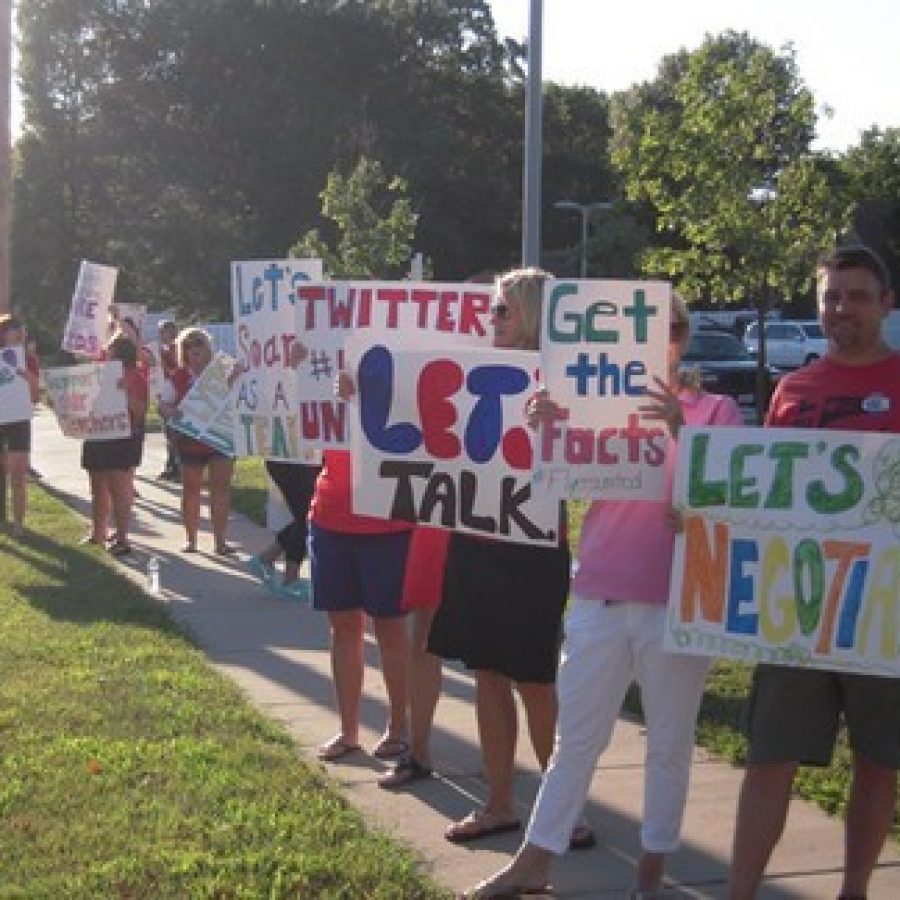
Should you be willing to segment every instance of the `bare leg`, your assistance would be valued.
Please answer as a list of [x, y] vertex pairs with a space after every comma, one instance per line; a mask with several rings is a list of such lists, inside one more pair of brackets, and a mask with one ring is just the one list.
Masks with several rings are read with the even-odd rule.
[[897, 794], [897, 776], [895, 771], [856, 753], [854, 757], [854, 773], [847, 810], [846, 829], [845, 871], [841, 894], [851, 896], [865, 896], [871, 876], [884, 843], [893, 818]]
[[541, 769], [545, 770], [553, 750], [557, 713], [556, 684], [524, 683], [519, 682], [516, 686], [521, 697], [525, 708], [529, 733], [534, 751]]
[[752, 900], [756, 895], [771, 854], [783, 831], [789, 805], [791, 788], [797, 767], [795, 763], [749, 764], [745, 773], [740, 795], [732, 854], [732, 865], [728, 896], [729, 900]]
[[209, 470], [210, 512], [215, 547], [217, 551], [225, 547], [227, 543], [228, 520], [230, 509], [230, 493], [234, 464], [231, 460], [217, 459], [210, 463]]
[[665, 859], [665, 854], [659, 853], [653, 853], [645, 850], [640, 857], [637, 870], [637, 890], [651, 892], [660, 890], [664, 873]]
[[124, 544], [128, 544], [130, 518], [133, 499], [133, 479], [131, 470], [114, 470], [107, 473], [112, 509], [116, 540]]
[[398, 739], [405, 740], [407, 735], [407, 698], [409, 647], [405, 620], [405, 616], [372, 618], [372, 625], [380, 650], [382, 674], [384, 679], [389, 705], [389, 717], [385, 738], [389, 740]]
[[344, 612], [329, 612], [332, 639], [331, 650], [331, 664], [341, 731], [340, 737], [346, 745], [358, 745], [359, 712], [363, 680], [363, 645], [364, 615], [361, 610], [352, 610]]
[[28, 464], [28, 454], [21, 452], [8, 452], [6, 458], [7, 470], [10, 481], [13, 531], [16, 536], [21, 536], [24, 528], [24, 520], [27, 502]]
[[440, 658], [427, 651], [427, 637], [435, 610], [414, 610], [412, 617], [412, 635], [410, 652], [409, 700], [411, 728], [411, 756], [424, 767], [431, 768], [430, 736], [435, 710], [441, 691], [442, 667]]
[[485, 810], [499, 818], [515, 818], [512, 789], [515, 752], [517, 737], [517, 715], [511, 681], [501, 674], [488, 670], [476, 670], [477, 718], [481, 750], [489, 792]]
[[187, 540], [187, 546], [192, 549], [196, 549], [200, 515], [200, 496], [203, 477], [203, 466], [187, 465], [182, 468], [182, 514]]
[[107, 477], [108, 473], [100, 471], [90, 471], [89, 475], [92, 503], [92, 539], [99, 543], [104, 543], [107, 538], [107, 525], [110, 509], [110, 496]]

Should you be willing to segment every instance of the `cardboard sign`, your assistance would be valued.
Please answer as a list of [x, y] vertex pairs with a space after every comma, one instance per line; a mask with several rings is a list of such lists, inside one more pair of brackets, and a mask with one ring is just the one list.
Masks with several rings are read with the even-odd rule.
[[900, 677], [900, 437], [885, 434], [795, 429], [689, 429], [682, 431], [674, 492], [675, 503], [684, 508], [684, 530], [676, 542], [666, 647], [672, 651], [789, 665]]
[[234, 457], [233, 389], [228, 383], [236, 360], [226, 354], [220, 352], [215, 355], [178, 406], [178, 414], [170, 420], [171, 427], [181, 433], [204, 443], [222, 454]]
[[44, 370], [44, 381], [48, 396], [63, 435], [76, 439], [107, 440], [129, 437], [131, 431], [126, 391], [118, 385], [122, 378], [122, 365], [119, 360]]
[[637, 408], [648, 401], [644, 393], [647, 388], [658, 390], [654, 377], [666, 382], [671, 298], [668, 282], [593, 281], [551, 281], [546, 284], [542, 314], [541, 369], [544, 383], [551, 398], [568, 412], [568, 418], [540, 428], [535, 443], [535, 486], [560, 496], [614, 499], [662, 499], [666, 493], [664, 462], [668, 433], [663, 422], [642, 420]]
[[353, 511], [386, 519], [397, 519], [514, 542], [556, 545], [559, 539], [560, 503], [545, 492], [536, 497], [531, 489], [532, 439], [523, 422], [524, 405], [536, 386], [537, 354], [517, 351], [454, 347], [399, 350], [380, 344], [362, 346], [350, 345], [347, 351], [359, 360], [356, 368], [358, 388], [357, 423], [353, 430]]
[[0, 424], [31, 420], [33, 409], [28, 381], [23, 374], [26, 370], [25, 349], [17, 346], [0, 348]]
[[107, 336], [108, 316], [114, 293], [118, 269], [82, 260], [61, 347], [65, 351], [94, 358], [100, 355]]
[[[372, 341], [391, 334], [393, 340], [429, 338], [463, 344], [487, 345], [490, 341], [489, 313], [494, 288], [479, 285], [400, 282], [309, 282], [299, 260], [232, 264], [232, 295], [237, 337], [237, 356], [245, 371], [236, 391], [237, 455], [256, 455], [298, 461], [313, 461], [317, 450], [349, 447], [349, 421], [344, 403], [333, 396], [335, 373], [345, 366], [344, 346], [350, 335], [367, 333]], [[291, 367], [292, 357], [298, 357], [296, 368]]]

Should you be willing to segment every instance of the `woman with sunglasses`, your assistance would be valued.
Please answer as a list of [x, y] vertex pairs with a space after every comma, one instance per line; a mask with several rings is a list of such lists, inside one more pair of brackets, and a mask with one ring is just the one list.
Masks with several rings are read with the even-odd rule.
[[[214, 552], [218, 555], [233, 555], [237, 550], [226, 540], [230, 507], [230, 490], [234, 467], [233, 460], [204, 443], [180, 434], [176, 441], [182, 472], [182, 514], [186, 535], [186, 542], [181, 550], [186, 553], [196, 553], [199, 526], [202, 484], [205, 468], [209, 471], [210, 516], [214, 540]], [[176, 342], [178, 366], [165, 383], [159, 406], [162, 416], [167, 420], [178, 419], [178, 405], [189, 392], [213, 357], [211, 338], [204, 330], [194, 327], [187, 327], [180, 332]]]
[[[567, 617], [558, 680], [559, 716], [553, 756], [545, 773], [524, 841], [512, 862], [464, 896], [488, 899], [547, 888], [554, 859], [566, 851], [572, 826], [578, 819], [600, 754], [607, 747], [628, 686], [634, 679], [640, 688], [647, 729], [643, 819], [641, 829], [642, 854], [638, 863], [636, 896], [649, 896], [662, 886], [665, 856], [677, 848], [687, 793], [696, 717], [710, 660], [702, 657], [668, 654], [662, 648], [675, 531], [680, 520], [668, 501], [594, 501], [583, 522], [573, 594]], [[650, 401], [640, 409], [646, 418], [666, 422], [671, 436], [666, 461], [670, 490], [680, 428], [684, 425], [742, 426], [741, 412], [732, 398], [702, 392], [695, 372], [683, 377], [678, 367], [689, 338], [688, 310], [682, 298], [673, 295], [668, 357], [668, 381], [647, 392]], [[565, 412], [543, 392], [529, 401], [528, 419], [534, 425], [561, 417]]]
[[[444, 659], [459, 660], [475, 672], [477, 722], [488, 792], [486, 803], [446, 829], [445, 839], [458, 844], [521, 828], [513, 797], [514, 760], [518, 726], [514, 689], [523, 701], [532, 746], [539, 765], [544, 770], [552, 751], [556, 712], [555, 682], [562, 615], [568, 594], [570, 558], [565, 540], [555, 547], [538, 547], [488, 540], [456, 533], [451, 538], [446, 565], [443, 598], [434, 618], [428, 640], [428, 651]], [[539, 269], [520, 269], [502, 276], [497, 283], [498, 302], [492, 307], [493, 347], [536, 350], [538, 346], [542, 296], [546, 274]], [[592, 844], [593, 836], [586, 830], [578, 840]]]
[[[0, 425], [0, 465], [4, 466], [9, 477], [12, 503], [12, 532], [15, 537], [21, 537], [24, 533], [24, 520], [27, 503], [27, 487], [31, 441], [31, 422], [29, 418]], [[16, 318], [8, 314], [0, 317], [0, 348], [25, 347], [26, 333], [22, 323]], [[27, 380], [32, 401], [36, 403], [38, 392], [38, 375], [28, 366], [26, 356], [26, 367], [17, 371], [18, 375]], [[5, 478], [1, 488], [5, 490]]]

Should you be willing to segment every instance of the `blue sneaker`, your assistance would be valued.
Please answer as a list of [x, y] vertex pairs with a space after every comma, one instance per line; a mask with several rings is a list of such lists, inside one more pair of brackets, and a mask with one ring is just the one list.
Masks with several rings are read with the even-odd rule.
[[305, 579], [298, 579], [287, 584], [280, 582], [273, 582], [268, 585], [270, 589], [278, 596], [284, 599], [296, 602], [301, 602], [308, 603], [311, 599], [311, 592], [309, 582]]
[[248, 561], [247, 566], [250, 572], [265, 586], [270, 587], [274, 582], [274, 570], [269, 564], [265, 563], [259, 555], [254, 555]]

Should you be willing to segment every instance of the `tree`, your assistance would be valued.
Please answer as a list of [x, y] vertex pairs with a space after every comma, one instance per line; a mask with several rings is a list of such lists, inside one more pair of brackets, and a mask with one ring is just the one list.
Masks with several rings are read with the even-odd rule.
[[664, 58], [657, 79], [613, 98], [613, 160], [624, 173], [629, 197], [651, 203], [666, 245], [647, 253], [646, 269], [674, 278], [689, 296], [707, 299], [715, 297], [742, 302], [757, 299], [766, 288], [789, 300], [810, 278], [812, 257], [840, 231], [845, 200], [827, 178], [828, 159], [810, 154], [815, 122], [812, 94], [801, 84], [790, 46], [777, 53], [747, 35], [730, 32], [707, 39], [698, 50]]
[[859, 238], [882, 255], [891, 272], [894, 285], [900, 284], [900, 128], [883, 129], [873, 128], [863, 134], [859, 145], [849, 148], [841, 162], [842, 173], [849, 185], [849, 193], [855, 204], [854, 229]]
[[[846, 199], [835, 180], [833, 161], [810, 153], [815, 123], [813, 96], [799, 78], [792, 47], [775, 52], [746, 33], [729, 32], [708, 38], [693, 53], [683, 50], [662, 60], [657, 79], [613, 98], [613, 161], [623, 170], [629, 197], [652, 205], [663, 243], [644, 254], [644, 271], [671, 278], [689, 298], [755, 303], [761, 323], [765, 308], [775, 296], [788, 302], [811, 283], [815, 255], [842, 231], [846, 223]], [[760, 353], [759, 408], [763, 405], [764, 350]]]
[[320, 257], [331, 277], [345, 279], [395, 279], [405, 276], [409, 265], [418, 216], [412, 210], [407, 194], [407, 184], [399, 178], [388, 179], [380, 162], [362, 157], [347, 178], [335, 171], [329, 174], [326, 186], [321, 194], [323, 216], [334, 222], [335, 236], [331, 243], [322, 238], [318, 229], [309, 230], [290, 249], [289, 254], [296, 257]]

